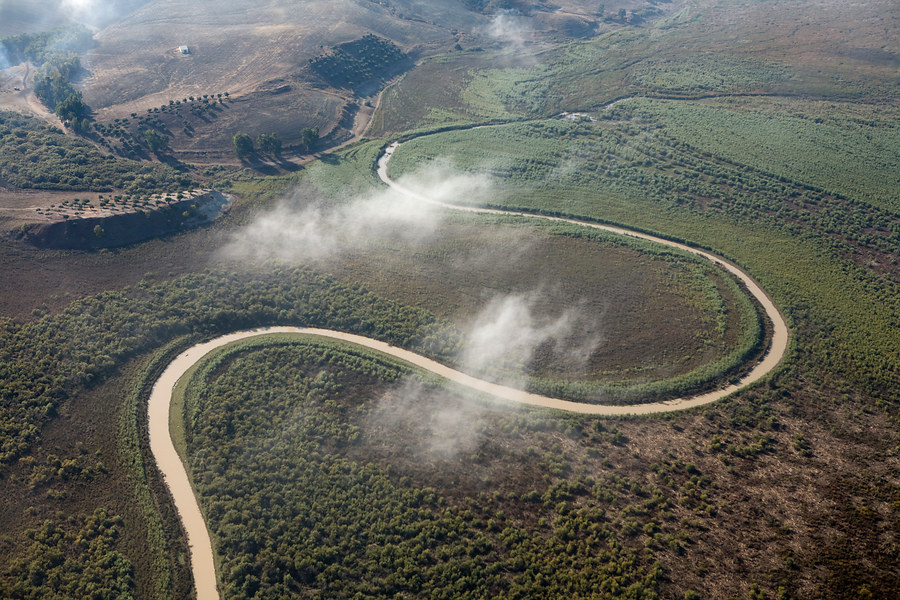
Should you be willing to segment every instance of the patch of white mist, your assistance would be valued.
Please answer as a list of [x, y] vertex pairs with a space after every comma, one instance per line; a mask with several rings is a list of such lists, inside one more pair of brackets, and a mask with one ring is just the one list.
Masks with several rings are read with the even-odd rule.
[[596, 319], [580, 305], [559, 308], [547, 307], [539, 310], [539, 305], [546, 302], [547, 294], [539, 289], [526, 293], [499, 295], [491, 299], [486, 306], [473, 320], [464, 339], [459, 361], [465, 371], [513, 386], [520, 387], [526, 384], [525, 371], [540, 347], [544, 347], [568, 363], [568, 371], [581, 369], [586, 365], [592, 352], [602, 341]]
[[458, 173], [443, 166], [423, 169], [401, 180], [404, 186], [421, 191], [421, 195], [410, 195], [390, 188], [338, 203], [321, 201], [310, 188], [299, 188], [269, 211], [256, 218], [251, 224], [235, 233], [219, 253], [226, 259], [262, 262], [272, 259], [293, 262], [322, 262], [384, 242], [424, 243], [431, 239], [447, 213], [440, 205], [429, 200], [451, 204], [464, 201], [480, 200], [489, 188], [485, 178]]
[[[565, 359], [583, 366], [601, 338], [594, 333], [595, 321], [580, 306], [568, 308], [551, 315], [537, 306], [548, 297], [544, 292], [498, 295], [473, 319], [458, 360], [461, 370], [517, 387], [523, 387], [527, 382], [522, 370], [538, 348], [548, 344]], [[487, 438], [487, 416], [522, 410], [519, 404], [488, 404], [458, 397], [445, 390], [424, 385], [415, 379], [409, 378], [389, 389], [376, 400], [366, 419], [365, 428], [376, 438], [394, 441], [419, 460], [437, 462], [455, 459], [458, 455], [476, 453]], [[576, 335], [587, 329], [590, 335]], [[572, 345], [573, 337], [581, 341]]]
[[118, 20], [146, 2], [146, 0], [59, 0], [57, 11], [73, 21], [81, 23], [96, 30]]
[[499, 11], [493, 18], [490, 23], [485, 29], [485, 33], [490, 37], [514, 50], [522, 50], [528, 42], [532, 41], [534, 37], [534, 29], [531, 25], [528, 17], [513, 9]]
[[524, 15], [514, 9], [506, 9], [495, 14], [488, 25], [480, 29], [479, 33], [500, 44], [506, 57], [514, 61], [515, 66], [532, 66], [537, 63], [535, 53], [528, 47], [536, 40], [536, 31], [533, 26], [531, 18]]
[[[492, 411], [499, 410], [483, 404], [463, 400], [442, 389], [426, 386], [414, 379], [406, 379], [388, 390], [375, 401], [373, 408], [367, 416], [365, 427], [377, 437], [400, 444], [418, 459], [428, 461], [450, 461], [461, 453], [474, 453], [484, 440], [484, 417]], [[508, 406], [503, 410], [520, 410], [515, 406]]]
[[445, 158], [437, 158], [412, 172], [398, 177], [396, 181], [402, 189], [410, 190], [421, 199], [432, 203], [454, 205], [481, 206], [498, 191], [490, 176], [491, 165], [486, 162], [480, 164], [478, 170], [464, 170]]

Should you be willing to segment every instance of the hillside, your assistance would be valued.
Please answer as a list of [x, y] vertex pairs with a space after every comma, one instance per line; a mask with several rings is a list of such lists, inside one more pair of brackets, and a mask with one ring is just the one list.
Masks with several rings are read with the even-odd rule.
[[[98, 45], [84, 59], [87, 75], [79, 86], [98, 121], [105, 123], [192, 96], [230, 92], [234, 109], [213, 123], [195, 123], [190, 135], [182, 135], [178, 127], [171, 146], [197, 161], [209, 153], [220, 158], [228, 140], [241, 126], [255, 134], [276, 132], [288, 145], [296, 142], [302, 127], [317, 127], [336, 142], [344, 141], [353, 130], [353, 118], [363, 101], [354, 94], [339, 89], [320, 89], [320, 82], [306, 75], [306, 63], [329, 50], [371, 34], [390, 41], [414, 59], [451, 49], [458, 43], [465, 47], [492, 44], [524, 35], [535, 44], [593, 34], [618, 24], [599, 21], [595, 9], [576, 2], [523, 6], [523, 15], [497, 22], [506, 10], [498, 6], [467, 6], [462, 2], [426, 3], [399, 1], [380, 3], [365, 0], [317, 1], [304, 3], [302, 10], [287, 9], [277, 0], [254, 4], [252, 9], [240, 2], [178, 2], [143, 2], [131, 9], [109, 14], [95, 36]], [[378, 85], [356, 90], [363, 99], [374, 100]], [[186, 55], [175, 50], [182, 45], [191, 49]], [[668, 11], [675, 5], [671, 3], [657, 10]]]

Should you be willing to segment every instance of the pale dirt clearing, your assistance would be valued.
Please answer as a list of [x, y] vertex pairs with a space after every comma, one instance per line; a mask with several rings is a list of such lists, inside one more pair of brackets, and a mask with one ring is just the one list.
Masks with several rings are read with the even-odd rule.
[[35, 70], [31, 64], [27, 62], [0, 70], [0, 110], [9, 110], [25, 114], [30, 114], [43, 120], [49, 124], [63, 129], [62, 123], [56, 115], [44, 106], [31, 90]]

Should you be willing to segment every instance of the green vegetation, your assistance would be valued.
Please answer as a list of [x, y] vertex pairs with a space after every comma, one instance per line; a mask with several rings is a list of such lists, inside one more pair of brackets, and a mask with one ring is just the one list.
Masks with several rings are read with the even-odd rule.
[[[582, 331], [603, 330], [604, 343], [577, 361], [565, 352], [545, 349], [528, 365], [507, 365], [500, 374], [496, 363], [481, 373], [482, 378], [520, 378], [526, 371], [530, 389], [556, 396], [606, 403], [641, 402], [651, 398], [679, 395], [721, 381], [761, 348], [762, 334], [756, 310], [732, 280], [707, 262], [687, 253], [579, 226], [513, 218], [481, 218], [452, 217], [424, 244], [378, 241], [361, 256], [352, 253], [331, 269], [337, 274], [406, 303], [420, 305], [466, 329], [484, 307], [482, 302], [465, 301], [484, 295], [483, 289], [513, 292], [546, 286], [546, 272], [554, 272], [554, 286], [566, 290], [565, 294], [544, 293], [542, 301], [554, 306], [579, 306], [587, 317], [599, 321]], [[336, 199], [367, 193], [372, 178], [366, 167], [375, 161], [374, 144], [365, 144], [345, 153], [340, 160], [312, 165], [305, 179]], [[501, 135], [484, 149], [502, 161], [501, 147], [510, 140]], [[639, 297], [620, 296], [610, 289], [612, 281], [630, 290], [644, 289]], [[488, 256], [496, 258], [481, 274], [460, 265], [479, 264]], [[643, 342], [628, 343], [638, 331], [656, 331]], [[576, 335], [564, 345], [579, 348], [590, 341]], [[636, 302], [645, 308], [639, 316], [625, 310]], [[404, 281], [397, 281], [396, 273], [405, 273]]]
[[[444, 133], [413, 140], [399, 148], [391, 165], [395, 175], [436, 157], [449, 158], [462, 168], [489, 172], [517, 191], [494, 199], [496, 205], [608, 220], [703, 243], [742, 263], [770, 290], [791, 318], [801, 320], [804, 343], [799, 359], [816, 371], [846, 377], [850, 385], [887, 403], [882, 405], [892, 414], [892, 391], [900, 386], [900, 373], [894, 360], [899, 350], [897, 340], [885, 334], [900, 315], [895, 265], [900, 232], [896, 212], [881, 211], [779, 176], [697, 150], [658, 131], [664, 126], [626, 102], [605, 113], [598, 123], [550, 121]], [[801, 156], [804, 145], [794, 155]]]
[[813, 103], [798, 106], [796, 102], [744, 99], [728, 99], [701, 103], [689, 103], [654, 100], [633, 100], [619, 105], [626, 115], [653, 120], [670, 140], [667, 145], [685, 144], [698, 153], [709, 155], [809, 187], [818, 192], [825, 192], [836, 205], [824, 207], [829, 219], [835, 219], [838, 212], [848, 210], [859, 213], [863, 208], [871, 222], [857, 221], [847, 232], [882, 228], [885, 219], [897, 214], [900, 191], [900, 127], [896, 111], [864, 107], [846, 103], [837, 104]]
[[307, 167], [304, 179], [323, 195], [334, 200], [342, 202], [372, 193], [379, 185], [374, 166], [383, 149], [383, 143], [371, 142], [356, 145], [343, 151], [328, 162], [321, 161], [313, 162]]
[[153, 385], [163, 370], [182, 348], [185, 339], [179, 338], [154, 352], [141, 367], [130, 388], [126, 391], [118, 429], [119, 450], [125, 458], [126, 470], [124, 482], [133, 493], [129, 500], [136, 504], [141, 530], [141, 557], [150, 564], [147, 570], [151, 583], [145, 597], [160, 600], [185, 595], [180, 589], [177, 573], [173, 573], [173, 564], [182, 564], [187, 553], [186, 542], [180, 541], [174, 531], [181, 531], [170, 517], [168, 524], [154, 495], [160, 496], [159, 481], [154, 487], [152, 461], [147, 450], [146, 427], [146, 404]]
[[20, 327], [7, 320], [0, 335], [0, 352], [4, 402], [0, 407], [0, 464], [12, 462], [39, 438], [41, 427], [55, 415], [60, 402], [109, 376], [120, 363], [178, 336], [193, 332], [210, 334], [265, 324], [304, 324], [334, 327], [377, 337], [397, 344], [422, 347], [441, 358], [452, 340], [425, 311], [404, 308], [384, 301], [363, 290], [347, 288], [329, 278], [301, 270], [287, 272], [277, 271], [257, 280], [219, 273], [187, 277], [170, 284], [155, 286], [143, 285], [127, 294], [112, 292], [79, 302], [58, 316], [47, 317]]
[[318, 128], [311, 128], [307, 127], [302, 129], [300, 133], [300, 144], [306, 152], [312, 151], [319, 139], [319, 132]]
[[309, 66], [312, 71], [332, 86], [351, 88], [372, 79], [382, 77], [388, 69], [394, 68], [409, 58], [392, 41], [369, 34], [357, 40], [335, 46], [331, 52], [310, 59]]
[[235, 154], [238, 158], [243, 159], [248, 157], [258, 152], [264, 154], [275, 156], [281, 154], [282, 143], [277, 134], [271, 133], [262, 133], [257, 136], [255, 143], [249, 134], [243, 132], [239, 132], [234, 135], [232, 140]]
[[79, 25], [37, 34], [22, 34], [0, 39], [0, 47], [5, 48], [5, 53], [18, 61], [28, 60], [37, 65], [38, 70], [34, 77], [34, 91], [38, 98], [64, 121], [69, 122], [75, 131], [85, 131], [90, 127], [87, 118], [89, 107], [83, 102], [81, 93], [74, 89], [71, 84], [71, 79], [81, 68], [79, 54], [93, 45], [92, 34], [85, 26]]
[[[873, 164], [872, 177], [848, 174], [854, 169], [867, 173], [861, 162], [849, 157], [838, 167], [838, 161], [831, 158], [833, 168], [848, 175], [832, 185], [833, 193], [787, 177], [787, 173], [810, 172], [821, 162], [817, 134], [808, 143], [792, 135], [792, 166], [774, 166], [774, 159], [766, 159], [774, 174], [729, 158], [737, 153], [730, 149], [727, 157], [717, 157], [711, 144], [697, 149], [668, 134], [668, 121], [656, 120], [642, 107], [672, 104], [658, 101], [628, 101], [602, 113], [597, 123], [558, 120], [495, 127], [489, 130], [455, 131], [411, 141], [399, 151], [392, 165], [399, 173], [438, 158], [454, 160], [461, 168], [486, 171], [518, 189], [514, 196], [521, 199], [521, 189], [528, 188], [533, 208], [559, 213], [595, 217], [603, 214], [591, 198], [597, 195], [626, 209], [624, 198], [640, 198], [670, 210], [717, 212], [748, 218], [755, 215], [781, 229], [796, 232], [813, 232], [854, 242], [842, 246], [848, 256], [860, 248], [888, 256], [900, 245], [900, 222], [895, 212], [880, 208], [900, 187], [889, 175], [897, 142], [886, 133], [884, 143], [874, 146], [866, 161]], [[735, 124], [717, 129], [723, 146], [734, 132]], [[871, 203], [859, 202], [867, 196], [849, 198], [844, 195], [867, 188]], [[768, 136], [765, 143], [785, 148], [785, 137]], [[747, 128], [748, 146], [763, 142]], [[693, 123], [708, 123], [702, 106]], [[805, 131], [815, 133], [820, 126], [808, 119]], [[694, 109], [684, 106], [678, 111], [693, 115]], [[757, 153], [749, 149], [747, 156], [751, 161]], [[549, 190], [565, 190], [566, 194], [552, 194]], [[676, 120], [671, 127], [680, 134]], [[541, 195], [551, 200], [542, 204]], [[618, 221], [607, 213], [605, 218]]]
[[[422, 64], [385, 90], [380, 108], [373, 117], [372, 128], [375, 133], [396, 132], [459, 125], [470, 125], [492, 120], [511, 120], [523, 117], [499, 102], [498, 95], [490, 85], [491, 77], [507, 77], [514, 80], [517, 73], [523, 73], [523, 69], [496, 70], [488, 71], [483, 63], [490, 61], [480, 53], [469, 52], [426, 59]], [[533, 79], [539, 79], [544, 73], [542, 67], [534, 67]], [[481, 79], [487, 79], [487, 86], [478, 86]], [[440, 86], [430, 85], [437, 80], [442, 81]]]
[[[226, 179], [243, 199], [216, 228], [113, 253], [28, 255], [4, 244], [3, 271], [14, 284], [59, 278], [60, 296], [22, 321], [0, 320], [0, 476], [5, 490], [0, 518], [0, 597], [63, 597], [189, 598], [191, 592], [177, 520], [148, 459], [141, 409], [158, 369], [187, 344], [232, 329], [275, 323], [312, 324], [356, 331], [449, 360], [461, 335], [452, 326], [454, 310], [473, 312], [489, 289], [523, 289], [528, 274], [483, 274], [466, 259], [483, 241], [522, 223], [513, 219], [454, 217], [443, 223], [433, 247], [414, 249], [391, 240], [327, 264], [332, 277], [283, 267], [261, 275], [201, 271], [210, 264], [211, 246], [301, 181], [337, 203], [372, 191], [374, 158], [388, 140], [435, 133], [403, 144], [391, 165], [393, 175], [438, 162], [492, 178], [491, 204], [621, 224], [706, 246], [744, 266], [775, 299], [792, 325], [792, 351], [782, 368], [761, 384], [701, 410], [645, 419], [604, 420], [529, 410], [503, 412], [410, 376], [401, 366], [360, 351], [283, 340], [233, 348], [215, 357], [193, 381], [187, 408], [190, 462], [213, 532], [227, 597], [302, 595], [317, 597], [891, 598], [900, 596], [897, 454], [900, 449], [900, 339], [898, 85], [892, 0], [848, 3], [700, 0], [661, 22], [622, 27], [589, 40], [529, 46], [529, 60], [503, 62], [502, 50], [462, 49], [428, 59], [386, 91], [369, 134], [385, 138], [351, 147], [292, 175], [269, 178], [207, 167], [207, 176]], [[100, 159], [54, 131], [25, 120], [2, 124], [1, 185], [143, 192], [142, 175], [170, 182], [166, 171], [114, 171], [137, 163]], [[691, 337], [673, 354], [727, 370], [759, 337], [760, 327], [727, 277], [682, 279], [674, 270], [672, 283], [694, 307], [655, 331], [634, 315], [617, 320], [652, 347], [664, 336], [703, 322], [714, 354], [701, 361], [703, 336]], [[671, 297], [637, 288], [622, 254], [582, 272], [603, 240], [575, 238], [570, 230], [528, 226], [529, 244], [508, 244], [529, 264], [538, 265], [548, 285], [587, 291], [598, 273], [639, 291], [653, 313]], [[169, 138], [228, 108], [221, 97], [184, 99], [94, 128], [97, 140], [116, 153], [147, 157], [147, 129]], [[109, 268], [108, 291], [62, 309], [65, 293], [84, 294], [71, 280], [92, 277]], [[358, 85], [368, 59], [323, 59], [342, 85]], [[571, 385], [573, 377], [536, 362], [532, 386]], [[637, 23], [641, 7], [603, 6], [604, 17]], [[171, 281], [120, 289], [139, 279], [150, 263]], [[469, 7], [490, 12], [500, 1], [465, 0]], [[660, 283], [668, 280], [643, 266], [630, 271]], [[77, 64], [60, 54], [61, 74]]]
[[[303, 271], [280, 271], [258, 278], [217, 273], [187, 277], [168, 284], [145, 284], [123, 293], [109, 293], [81, 302], [59, 315], [42, 318], [22, 327], [7, 321], [3, 341], [4, 393], [10, 404], [4, 406], [4, 462], [14, 465], [16, 456], [40, 448], [42, 427], [56, 415], [59, 407], [107, 379], [126, 360], [159, 347], [167, 340], [187, 335], [207, 335], [260, 324], [281, 323], [332, 326], [384, 338], [403, 345], [416, 347], [446, 361], [456, 346], [457, 336], [425, 313], [381, 301], [365, 291], [338, 285], [332, 280]], [[155, 597], [165, 597], [173, 578], [167, 557], [169, 553], [156, 506], [141, 483], [148, 474], [140, 450], [140, 402], [159, 366], [148, 369], [146, 378], [128, 392], [122, 450], [148, 532], [144, 558], [152, 567]], [[162, 366], [181, 344], [158, 351], [153, 363]], [[96, 468], [89, 463], [71, 465], [89, 478]], [[51, 461], [34, 476], [40, 477], [57, 463]], [[615, 548], [597, 560], [620, 556]], [[541, 580], [540, 587], [557, 585]], [[404, 329], [409, 337], [396, 337]], [[56, 484], [69, 486], [64, 479]]]
[[[850, 7], [832, 7], [823, 11], [802, 0], [769, 4], [763, 8], [732, 0], [702, 3], [703, 7], [685, 6], [681, 12], [646, 27], [621, 27], [589, 40], [571, 41], [536, 51], [528, 60], [511, 63], [502, 51], [466, 51], [431, 57], [386, 90], [381, 106], [373, 121], [373, 132], [393, 133], [491, 121], [546, 117], [563, 112], [596, 110], [622, 98], [634, 96], [697, 98], [719, 95], [763, 95], [895, 104], [897, 96], [896, 68], [889, 53], [881, 60], [843, 62], [845, 57], [827, 39], [844, 37], [836, 24], [845, 22], [864, 23], [860, 13], [853, 14]], [[881, 0], [866, 7], [872, 24], [879, 22], [879, 11], [889, 10], [889, 3]], [[860, 36], [884, 36], [867, 25], [855, 32]], [[807, 20], [800, 29], [791, 25], [802, 12]], [[741, 44], [734, 44], [735, 31], [741, 31]]]
[[234, 151], [237, 157], [242, 159], [251, 155], [254, 151], [254, 144], [252, 139], [247, 133], [240, 132], [233, 135], [233, 141]]
[[118, 159], [101, 153], [88, 142], [67, 137], [57, 128], [47, 125], [33, 117], [2, 111], [0, 115], [0, 182], [19, 188], [105, 192], [120, 190], [130, 194], [149, 194], [179, 191], [199, 186], [190, 177], [166, 165], [142, 163]]
[[[515, 477], [483, 482], [491, 491], [468, 496], [452, 489], [435, 489], [409, 466], [419, 460], [435, 460], [414, 447], [423, 423], [408, 411], [427, 416], [438, 401], [448, 411], [468, 411], [459, 399], [420, 384], [398, 385], [402, 370], [364, 354], [297, 341], [239, 345], [208, 359], [193, 377], [184, 398], [189, 460], [203, 507], [216, 541], [224, 598], [282, 597], [302, 593], [318, 597], [364, 597], [652, 598], [663, 573], [637, 535], [635, 542], [621, 543], [621, 530], [632, 528], [654, 534], [667, 525], [653, 521], [669, 502], [650, 484], [644, 491], [653, 501], [644, 503], [639, 522], [609, 522], [604, 509], [618, 500], [607, 482], [550, 474], [520, 498], [510, 487], [523, 484]], [[523, 472], [550, 470], [550, 462], [568, 461], [560, 470], [567, 473], [575, 456], [584, 456], [586, 439], [601, 440], [605, 429], [571, 435], [585, 442], [565, 459], [553, 441], [554, 421], [535, 416], [483, 412], [475, 428], [477, 440], [458, 451], [474, 457], [478, 474], [490, 463], [516, 461]], [[417, 396], [416, 404], [393, 411], [391, 393]], [[436, 459], [441, 468], [457, 471], [461, 459], [452, 455]], [[385, 460], [383, 446], [407, 452], [405, 461]]]
[[262, 152], [267, 154], [276, 155], [280, 154], [282, 146], [282, 143], [277, 134], [272, 134], [262, 133], [257, 136], [256, 145], [260, 150]]
[[78, 24], [39, 33], [27, 33], [0, 38], [0, 43], [9, 59], [13, 64], [27, 60], [39, 65], [46, 62], [47, 57], [55, 52], [68, 51], [79, 53], [86, 51], [94, 46], [93, 34], [87, 27]]
[[647, 61], [645, 66], [632, 70], [629, 76], [637, 87], [664, 93], [671, 92], [690, 94], [699, 94], [712, 92], [723, 93], [770, 88], [773, 84], [787, 80], [791, 71], [786, 66], [775, 63], [765, 63], [749, 59], [741, 59], [718, 56], [695, 55], [684, 59], [671, 59], [659, 61]]
[[144, 139], [149, 150], [154, 153], [157, 153], [164, 150], [168, 147], [168, 138], [157, 131], [153, 129], [146, 129], [144, 132]]
[[32, 600], [78, 598], [93, 598], [99, 600], [125, 600], [133, 598], [132, 564], [116, 549], [119, 530], [123, 525], [121, 517], [109, 514], [106, 510], [99, 508], [89, 515], [70, 516], [62, 525], [47, 521], [40, 528], [27, 531], [26, 535], [33, 542], [26, 555], [3, 568], [4, 578], [0, 578], [0, 593], [11, 600]]

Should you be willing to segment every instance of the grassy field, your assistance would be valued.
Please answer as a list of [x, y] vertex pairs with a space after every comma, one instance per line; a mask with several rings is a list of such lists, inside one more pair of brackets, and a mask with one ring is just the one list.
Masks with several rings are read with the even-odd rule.
[[[542, 347], [525, 371], [550, 385], [571, 381], [597, 382], [597, 391], [589, 396], [611, 393], [608, 386], [623, 387], [672, 378], [704, 368], [730, 354], [744, 355], [758, 343], [755, 310], [734, 283], [715, 269], [677, 253], [660, 252], [650, 245], [626, 245], [612, 236], [590, 236], [573, 227], [539, 227], [513, 222], [479, 220], [475, 225], [468, 218], [461, 223], [451, 221], [424, 247], [404, 247], [396, 242], [350, 254], [329, 270], [342, 278], [360, 283], [374, 291], [426, 309], [466, 330], [488, 301], [498, 296], [525, 295], [533, 299], [532, 316], [536, 319], [554, 319], [562, 307], [576, 308], [582, 326], [558, 348]], [[573, 358], [566, 348], [583, 348], [583, 354]], [[483, 376], [497, 377], [487, 369]], [[725, 372], [738, 366], [732, 362]]]
[[[674, 101], [635, 100], [621, 105], [664, 126], [662, 132], [676, 141], [688, 145], [694, 150], [842, 197], [844, 201], [896, 214], [900, 208], [900, 129], [897, 125], [899, 116], [894, 110], [848, 103], [794, 102], [782, 100], [730, 99], [688, 105]], [[734, 138], [741, 139], [740, 145], [733, 142]]]
[[[713, 95], [759, 95], [827, 100], [878, 102], [880, 106], [895, 105], [898, 58], [896, 43], [900, 21], [890, 9], [890, 0], [879, 0], [855, 8], [835, 2], [820, 3], [803, 0], [762, 4], [720, 0], [686, 5], [680, 12], [642, 27], [619, 28], [591, 39], [528, 49], [513, 63], [493, 49], [477, 49], [433, 58], [389, 88], [371, 130], [381, 133], [481, 122], [487, 119], [509, 120], [596, 109], [625, 96], [696, 98]], [[428, 86], [434, 79], [444, 82], [442, 86]], [[840, 23], [854, 23], [853, 28], [841, 29]]]

